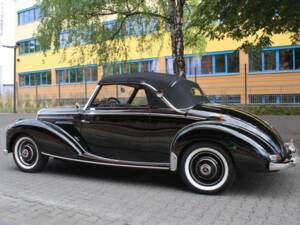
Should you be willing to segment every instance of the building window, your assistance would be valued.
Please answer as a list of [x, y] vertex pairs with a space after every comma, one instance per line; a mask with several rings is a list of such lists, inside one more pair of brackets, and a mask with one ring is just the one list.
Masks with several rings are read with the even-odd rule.
[[212, 56], [210, 55], [204, 55], [201, 59], [201, 74], [211, 74], [213, 70], [212, 67]]
[[60, 43], [60, 48], [65, 48], [70, 47], [69, 38], [69, 33], [67, 32], [62, 32], [60, 35], [60, 40], [59, 45]]
[[253, 49], [251, 53], [249, 53], [249, 71], [261, 71], [262, 69], [262, 52], [260, 51], [254, 50]]
[[236, 51], [230, 54], [226, 54], [227, 58], [227, 71], [225, 72], [230, 73], [239, 73], [239, 52]]
[[249, 95], [249, 103], [252, 104], [300, 104], [300, 94], [252, 94], [254, 95]]
[[58, 84], [62, 84], [81, 83], [86, 81], [89, 82], [94, 82], [98, 80], [98, 67], [95, 65], [83, 65], [85, 66], [76, 67], [72, 67], [60, 69], [56, 69], [56, 83]]
[[264, 70], [269, 70], [271, 71], [276, 69], [276, 51], [272, 50], [267, 50], [269, 51], [264, 51]]
[[[239, 74], [239, 53], [235, 51], [231, 51], [224, 53], [217, 54], [219, 53], [206, 53], [200, 58], [196, 56], [192, 55], [186, 55], [185, 57], [186, 75], [188, 76], [193, 75], [191, 76], [200, 75], [214, 75]], [[169, 74], [174, 74], [173, 67], [173, 59], [170, 57], [166, 57], [166, 72]]]
[[107, 64], [103, 66], [103, 75], [105, 76], [118, 75], [127, 73], [146, 72], [159, 72], [159, 68], [158, 59], [144, 59], [142, 60], [130, 60], [126, 62], [117, 62], [107, 63]]
[[51, 72], [50, 70], [47, 70], [43, 71], [35, 71], [31, 72], [19, 73], [19, 84], [21, 87], [32, 86], [38, 86], [47, 85], [51, 85]]
[[[159, 25], [157, 20], [153, 18], [145, 18], [138, 16], [136, 17], [126, 21], [125, 28], [125, 29], [120, 31], [119, 36], [142, 35], [144, 35], [156, 32], [159, 28]], [[113, 33], [113, 31], [117, 31], [120, 25], [118, 21], [114, 20], [109, 20], [111, 21], [105, 21], [103, 24], [104, 27], [108, 32]]]
[[224, 56], [226, 55], [216, 55], [215, 58], [215, 62], [216, 68], [215, 72], [218, 73], [223, 73], [227, 72], [225, 70], [226, 65], [225, 64], [225, 58]]
[[61, 34], [60, 32], [59, 41], [60, 48], [66, 48], [71, 47], [77, 44], [79, 45], [83, 45], [87, 44], [87, 41], [82, 37], [86, 37], [88, 32], [90, 32], [90, 30], [92, 28], [87, 29], [84, 29], [77, 33], [75, 34], [77, 35], [70, 33], [75, 31], [70, 30], [68, 31], [63, 31]]
[[33, 7], [19, 11], [18, 14], [18, 25], [21, 25], [33, 22], [39, 19], [40, 17], [40, 11], [39, 7], [35, 6]]
[[37, 39], [34, 38], [32, 39], [21, 41], [18, 42], [19, 46], [19, 54], [25, 54], [37, 52], [41, 51], [40, 45]]
[[249, 53], [249, 72], [272, 72], [291, 71], [300, 70], [300, 46], [291, 46], [289, 47], [281, 47], [268, 49], [264, 49], [261, 51], [254, 50]]
[[298, 69], [300, 69], [300, 48], [296, 48], [295, 50], [294, 48], [295, 60], [295, 67], [296, 71]]
[[283, 50], [279, 50], [279, 69], [282, 70], [292, 70], [293, 68], [293, 49], [281, 49]]
[[227, 104], [240, 104], [241, 102], [240, 95], [212, 95], [208, 96], [208, 98], [210, 103]]

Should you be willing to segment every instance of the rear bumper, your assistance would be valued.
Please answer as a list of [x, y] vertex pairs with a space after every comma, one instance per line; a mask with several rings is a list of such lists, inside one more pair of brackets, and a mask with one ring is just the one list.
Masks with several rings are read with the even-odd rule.
[[293, 167], [297, 165], [298, 161], [297, 149], [296, 148], [292, 140], [290, 142], [286, 143], [285, 142], [285, 146], [289, 153], [289, 155], [287, 159], [285, 161], [276, 163], [274, 162], [270, 162], [269, 167], [269, 171], [278, 171]]

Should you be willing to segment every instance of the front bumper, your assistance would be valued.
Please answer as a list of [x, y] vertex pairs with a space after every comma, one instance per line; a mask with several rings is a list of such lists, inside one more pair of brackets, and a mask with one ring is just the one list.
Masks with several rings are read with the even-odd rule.
[[282, 162], [270, 162], [269, 167], [269, 171], [277, 171], [285, 169], [296, 166], [297, 162], [298, 162], [297, 149], [294, 144], [292, 139], [290, 142], [285, 143], [285, 148], [286, 148], [288, 152], [288, 156], [286, 160]]

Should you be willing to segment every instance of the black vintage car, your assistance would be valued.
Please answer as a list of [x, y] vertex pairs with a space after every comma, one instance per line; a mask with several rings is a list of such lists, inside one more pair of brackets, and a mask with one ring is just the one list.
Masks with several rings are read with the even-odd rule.
[[179, 171], [185, 184], [193, 190], [202, 193], [216, 193], [221, 191], [232, 184], [235, 179], [237, 170], [244, 168], [248, 170], [271, 171], [276, 171], [287, 168], [296, 164], [295, 154], [296, 150], [292, 142], [284, 143], [278, 133], [270, 124], [255, 116], [228, 106], [213, 104], [209, 104], [207, 98], [196, 83], [170, 75], [153, 73], [137, 73], [103, 78], [84, 107], [45, 109], [39, 111], [36, 119], [21, 119], [8, 127], [6, 153], [12, 153], [16, 164], [20, 170], [27, 172], [37, 172], [42, 170], [50, 157], [66, 160], [112, 166]]

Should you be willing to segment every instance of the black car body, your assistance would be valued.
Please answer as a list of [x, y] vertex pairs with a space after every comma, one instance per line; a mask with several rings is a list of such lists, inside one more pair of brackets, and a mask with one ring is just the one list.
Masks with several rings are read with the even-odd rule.
[[175, 76], [153, 73], [138, 73], [104, 78], [99, 82], [94, 92], [84, 107], [43, 109], [38, 112], [36, 119], [20, 119], [8, 127], [6, 141], [6, 153], [13, 153], [17, 166], [22, 170], [28, 172], [36, 172], [43, 168], [49, 157], [88, 163], [114, 166], [139, 168], [160, 169], [175, 171], [179, 170], [185, 183], [192, 189], [202, 193], [215, 193], [224, 189], [232, 183], [235, 177], [235, 171], [243, 167], [249, 170], [270, 171], [276, 171], [292, 166], [296, 164], [295, 154], [296, 150], [292, 142], [284, 143], [278, 133], [270, 124], [255, 116], [229, 106], [210, 104], [198, 85], [192, 81], [184, 80]]

